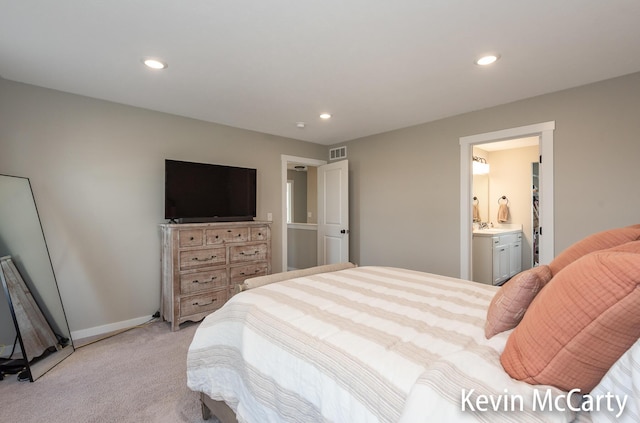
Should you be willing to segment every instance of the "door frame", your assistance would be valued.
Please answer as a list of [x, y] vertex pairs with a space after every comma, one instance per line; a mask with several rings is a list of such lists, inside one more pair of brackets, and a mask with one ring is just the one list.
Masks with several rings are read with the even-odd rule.
[[282, 271], [286, 272], [288, 268], [288, 237], [287, 228], [288, 228], [286, 212], [286, 200], [287, 178], [288, 163], [292, 163], [315, 167], [327, 164], [327, 161], [323, 160], [308, 158], [286, 155], [281, 155], [281, 225], [282, 229], [281, 233], [282, 245]]
[[473, 145], [534, 136], [539, 136], [539, 148], [543, 161], [540, 165], [540, 225], [543, 229], [543, 233], [540, 237], [540, 264], [548, 264], [554, 257], [554, 247], [553, 158], [553, 141], [555, 126], [555, 120], [541, 123], [468, 136], [459, 138], [460, 150], [460, 279], [471, 279], [472, 261], [471, 249], [472, 233], [472, 149]]

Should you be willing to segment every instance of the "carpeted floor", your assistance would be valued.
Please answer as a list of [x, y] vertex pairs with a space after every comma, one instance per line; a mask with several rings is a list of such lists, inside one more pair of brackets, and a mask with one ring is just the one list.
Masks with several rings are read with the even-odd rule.
[[198, 394], [189, 390], [186, 385], [186, 354], [198, 324], [183, 324], [178, 332], [171, 332], [167, 322], [154, 322], [79, 348], [70, 356], [33, 383], [27, 382], [18, 382], [15, 374], [0, 382], [0, 422], [61, 422], [70, 423], [109, 422], [203, 422]]

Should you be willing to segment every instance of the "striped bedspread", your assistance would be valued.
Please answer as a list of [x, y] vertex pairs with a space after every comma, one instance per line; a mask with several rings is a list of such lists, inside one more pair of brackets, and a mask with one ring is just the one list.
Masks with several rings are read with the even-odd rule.
[[240, 422], [493, 422], [569, 422], [576, 416], [569, 410], [540, 410], [534, 400], [548, 397], [549, 401], [565, 393], [550, 387], [536, 387], [510, 379], [500, 366], [499, 357], [509, 333], [500, 334], [488, 341], [483, 335], [486, 310], [497, 288], [459, 279], [389, 267], [360, 267], [329, 273], [325, 273], [274, 283], [240, 293], [201, 323], [190, 346], [187, 363], [188, 386], [217, 400], [223, 400], [235, 411]]

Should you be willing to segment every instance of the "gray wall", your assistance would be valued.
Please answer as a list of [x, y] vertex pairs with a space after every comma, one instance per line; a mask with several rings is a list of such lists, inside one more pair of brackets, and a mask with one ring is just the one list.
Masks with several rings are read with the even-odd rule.
[[351, 259], [362, 265], [370, 264], [400, 266], [453, 276], [459, 276], [460, 249], [459, 204], [460, 190], [459, 137], [555, 120], [554, 153], [555, 250], [557, 254], [574, 242], [591, 233], [609, 228], [640, 223], [640, 191], [637, 187], [640, 176], [640, 72], [630, 75], [386, 133], [347, 142], [350, 162], [351, 244]]
[[160, 308], [160, 243], [158, 224], [164, 221], [164, 158], [258, 168], [258, 218], [264, 220], [268, 212], [273, 213], [273, 271], [281, 271], [281, 154], [322, 159], [326, 158], [327, 150], [325, 146], [228, 127], [31, 86], [0, 79], [0, 173], [30, 178], [70, 326], [71, 332], [149, 316]]
[[[151, 314], [159, 308], [159, 240], [157, 224], [163, 221], [163, 158], [170, 158], [253, 167], [258, 168], [258, 214], [263, 220], [270, 211], [274, 216], [273, 270], [281, 270], [280, 154], [326, 159], [327, 147], [144, 110], [0, 80], [0, 173], [30, 177], [72, 332]], [[640, 222], [640, 191], [635, 187], [640, 178], [640, 141], [640, 72], [636, 74], [348, 142], [351, 214], [351, 260], [363, 265], [391, 265], [455, 276], [459, 274], [459, 200], [460, 194], [459, 137], [555, 120], [555, 253], [594, 231]]]

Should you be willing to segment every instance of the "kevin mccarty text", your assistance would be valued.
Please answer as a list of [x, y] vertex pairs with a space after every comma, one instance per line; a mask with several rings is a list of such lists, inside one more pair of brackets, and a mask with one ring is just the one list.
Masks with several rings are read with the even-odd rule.
[[[555, 395], [553, 389], [534, 389], [532, 395], [532, 411], [606, 411], [618, 418], [623, 414], [629, 396], [609, 393], [599, 395], [581, 394], [581, 389], [573, 389], [565, 394]], [[461, 389], [461, 410], [475, 412], [502, 411], [511, 412], [524, 411], [525, 397], [520, 394], [510, 394], [506, 388], [503, 394], [489, 395], [477, 394], [474, 389]]]

